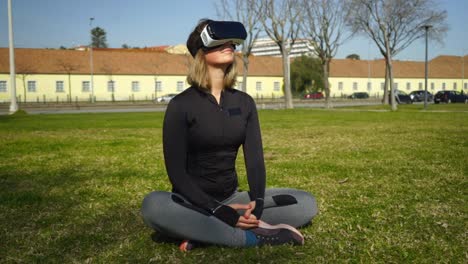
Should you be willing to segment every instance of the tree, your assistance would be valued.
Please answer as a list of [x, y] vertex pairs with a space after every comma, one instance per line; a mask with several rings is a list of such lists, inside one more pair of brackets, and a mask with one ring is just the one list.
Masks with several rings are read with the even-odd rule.
[[357, 54], [351, 54], [347, 56], [346, 55], [346, 59], [359, 60], [360, 60], [360, 56]]
[[348, 9], [351, 13], [349, 21], [349, 26], [352, 31], [360, 32], [371, 38], [377, 46], [386, 63], [384, 93], [383, 103], [388, 103], [387, 87], [389, 84], [392, 110], [397, 110], [395, 96], [395, 92], [393, 88], [393, 77], [392, 58], [401, 51], [406, 48], [416, 40], [424, 37], [425, 31], [421, 28], [425, 25], [432, 25], [431, 37], [442, 42], [442, 37], [447, 30], [446, 21], [447, 14], [445, 10], [439, 10], [435, 1], [431, 0], [351, 0]]
[[304, 11], [304, 17], [302, 23], [304, 33], [310, 40], [310, 44], [314, 47], [313, 52], [318, 58], [322, 64], [323, 82], [326, 100], [326, 108], [332, 108], [331, 102], [329, 82], [330, 63], [332, 59], [336, 54], [338, 48], [342, 43], [343, 39], [343, 34], [347, 13], [345, 12], [344, 3], [342, 0], [303, 0], [302, 3]]
[[121, 48], [122, 47], [124, 49], [130, 49], [131, 47], [130, 46], [126, 44], [122, 44]]
[[321, 61], [317, 58], [312, 57], [308, 56], [301, 56], [301, 57], [294, 59], [291, 65], [291, 83], [292, 89], [296, 94], [321, 91], [323, 90], [323, 74], [322, 70]]
[[76, 71], [81, 67], [77, 65], [76, 65], [71, 62], [67, 61], [60, 60], [57, 62], [57, 66], [61, 69], [60, 70], [68, 75], [69, 101], [71, 104], [72, 100], [72, 95], [71, 74], [75, 71]]
[[27, 102], [27, 87], [26, 83], [27, 79], [28, 76], [35, 71], [33, 66], [29, 64], [20, 64], [16, 66], [17, 68], [17, 74], [16, 72], [17, 78], [18, 78], [22, 80], [24, 94], [24, 98], [23, 101], [26, 102]]
[[285, 102], [286, 108], [293, 108], [290, 80], [289, 73], [290, 73], [289, 56], [292, 47], [298, 37], [300, 26], [301, 17], [302, 10], [300, 10], [299, 0], [257, 0], [255, 7], [255, 12], [268, 36], [276, 43], [280, 50], [282, 57], [283, 72], [284, 80]]
[[[247, 78], [249, 66], [249, 58], [255, 39], [257, 39], [260, 30], [258, 17], [255, 12], [255, 0], [223, 0], [219, 2], [220, 6], [216, 5], [218, 16], [232, 20], [238, 21], [244, 24], [245, 27], [248, 34], [246, 39], [242, 45], [243, 76], [242, 87], [242, 91], [247, 92]], [[230, 13], [234, 10], [235, 13]]]
[[92, 38], [91, 42], [92, 47], [97, 48], [108, 48], [106, 36], [106, 31], [103, 29], [99, 27], [96, 27], [91, 30], [91, 34]]

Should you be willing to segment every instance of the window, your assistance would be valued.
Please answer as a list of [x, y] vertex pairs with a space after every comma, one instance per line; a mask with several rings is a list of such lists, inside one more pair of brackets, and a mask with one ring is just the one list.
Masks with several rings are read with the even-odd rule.
[[421, 82], [419, 82], [418, 86], [420, 91], [421, 90], [423, 89], [423, 83]]
[[446, 88], [446, 84], [444, 81], [442, 84], [442, 90], [445, 90]]
[[453, 89], [456, 90], [457, 88], [457, 84], [455, 81], [453, 84]]
[[370, 91], [372, 90], [372, 84], [373, 83], [369, 82], [367, 84], [367, 90]]
[[358, 90], [358, 86], [357, 82], [353, 82], [353, 90]]
[[406, 90], [409, 90], [407, 91], [411, 90], [411, 84], [412, 83], [408, 82], [406, 84]]
[[339, 82], [338, 85], [338, 90], [342, 91], [343, 89], [343, 82]]
[[132, 92], [139, 92], [139, 82], [137, 81], [132, 81]]
[[184, 82], [182, 81], [178, 81], [177, 84], [177, 91], [183, 91]]
[[115, 82], [111, 80], [112, 81], [108, 81], [107, 86], [107, 88], [108, 92], [112, 92], [111, 93], [115, 92]]
[[90, 82], [88, 81], [82, 81], [82, 92], [89, 92], [90, 90]]
[[381, 90], [384, 91], [385, 89], [385, 84], [383, 81], [381, 84]]
[[435, 89], [435, 84], [432, 82], [430, 86], [432, 91], [433, 90]]
[[393, 86], [394, 89], [398, 89], [398, 83], [394, 83]]
[[155, 91], [158, 92], [162, 92], [162, 82], [160, 81], [156, 81], [155, 84]]
[[468, 83], [464, 83], [464, 89], [468, 89]]
[[274, 91], [280, 91], [280, 83], [278, 82], [274, 82]]
[[256, 91], [261, 91], [262, 89], [262, 83], [260, 82], [256, 82]]
[[7, 82], [5, 81], [0, 81], [0, 92], [7, 92]]
[[28, 91], [29, 92], [36, 92], [36, 81], [28, 81], [27, 85]]
[[56, 81], [56, 91], [57, 93], [61, 92], [60, 93], [64, 92], [64, 82], [62, 81]]

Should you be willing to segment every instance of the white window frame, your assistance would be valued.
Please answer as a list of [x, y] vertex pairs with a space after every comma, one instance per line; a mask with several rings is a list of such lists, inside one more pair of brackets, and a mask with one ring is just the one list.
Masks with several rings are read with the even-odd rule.
[[236, 87], [237, 88], [235, 89], [242, 90], [242, 88], [243, 82], [238, 82]]
[[442, 90], [446, 90], [446, 84], [444, 81], [442, 84]]
[[431, 82], [430, 87], [431, 90], [435, 90], [435, 86], [434, 82]]
[[64, 81], [56, 81], [56, 93], [63, 93], [65, 92], [64, 87]]
[[262, 89], [262, 82], [261, 81], [257, 81], [256, 84], [256, 91], [261, 91]]
[[419, 82], [418, 86], [419, 84], [419, 90], [422, 90], [423, 88], [423, 83], [421, 82]]
[[90, 92], [90, 81], [82, 81], [82, 92]]
[[358, 83], [357, 82], [353, 82], [353, 91], [357, 91], [358, 89]]
[[111, 80], [110, 79], [107, 83], [107, 91], [113, 93], [115, 92], [115, 81]]
[[372, 83], [371, 82], [367, 82], [367, 90], [370, 92], [372, 89]]
[[274, 83], [274, 89], [272, 90], [276, 91], [280, 91], [280, 82], [276, 81]]
[[343, 90], [343, 82], [338, 82], [338, 90], [341, 91]]
[[457, 90], [457, 84], [455, 81], [453, 84], [453, 90]]
[[139, 81], [132, 81], [131, 84], [131, 88], [132, 92], [139, 92], [140, 90], [140, 88]]
[[397, 90], [398, 88], [398, 83], [396, 82], [394, 82], [393, 87], [393, 89]]
[[155, 81], [155, 92], [162, 92], [162, 81]]
[[183, 91], [184, 86], [184, 82], [182, 81], [177, 81], [176, 87], [177, 91], [181, 92], [182, 91]]
[[468, 89], [468, 83], [464, 83], [464, 89]]
[[32, 92], [36, 92], [37, 88], [37, 86], [36, 81], [28, 81], [27, 84], [27, 91], [31, 93]]
[[408, 82], [406, 84], [406, 90], [409, 91], [411, 90], [411, 84], [412, 83]]
[[0, 80], [0, 92], [3, 92], [1, 93], [5, 92], [6, 94], [7, 90], [7, 81], [2, 80], [1, 82]]
[[385, 83], [383, 82], [381, 82], [381, 86], [380, 84], [381, 88], [382, 92], [385, 88], [384, 85], [385, 87]]

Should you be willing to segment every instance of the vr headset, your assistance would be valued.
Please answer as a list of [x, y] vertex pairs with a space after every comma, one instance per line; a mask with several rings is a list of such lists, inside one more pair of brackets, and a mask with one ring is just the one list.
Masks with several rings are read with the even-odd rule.
[[200, 34], [203, 44], [203, 49], [207, 50], [215, 48], [220, 46], [230, 41], [235, 45], [241, 45], [248, 35], [242, 23], [233, 21], [211, 21], [204, 29]]

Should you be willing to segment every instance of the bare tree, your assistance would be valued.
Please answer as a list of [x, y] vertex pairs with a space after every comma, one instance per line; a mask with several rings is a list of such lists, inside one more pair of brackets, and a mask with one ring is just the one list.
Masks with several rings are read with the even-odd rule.
[[347, 15], [343, 0], [303, 0], [302, 4], [303, 4], [304, 15], [302, 23], [302, 28], [306, 38], [310, 39], [310, 44], [314, 47], [313, 52], [320, 60], [323, 70], [323, 81], [326, 98], [326, 108], [332, 108], [330, 93], [329, 78], [330, 63], [332, 59], [336, 54], [338, 48], [347, 37], [343, 37], [345, 26], [345, 20]]
[[388, 102], [387, 87], [389, 83], [392, 110], [396, 110], [397, 108], [393, 86], [393, 79], [392, 58], [401, 51], [405, 49], [416, 40], [424, 37], [424, 32], [423, 27], [426, 25], [432, 25], [431, 38], [437, 40], [442, 41], [442, 37], [448, 28], [445, 22], [447, 15], [446, 10], [439, 10], [436, 2], [432, 0], [351, 0], [348, 9], [351, 13], [349, 21], [350, 28], [354, 31], [362, 32], [373, 40], [386, 61], [386, 76], [383, 103]]
[[34, 68], [32, 65], [28, 64], [21, 64], [17, 65], [17, 71], [16, 76], [17, 74], [17, 78], [21, 79], [23, 85], [24, 97], [23, 101], [26, 102], [27, 102], [27, 86], [26, 84], [27, 78], [30, 74], [34, 72]]
[[255, 40], [258, 36], [261, 30], [259, 26], [259, 21], [258, 17], [255, 12], [255, 0], [221, 0], [215, 4], [217, 11], [219, 17], [226, 18], [230, 20], [234, 20], [243, 23], [245, 27], [248, 34], [247, 38], [242, 45], [243, 76], [242, 87], [242, 91], [247, 92], [247, 78], [249, 66], [249, 58]]
[[286, 108], [293, 108], [290, 80], [290, 66], [289, 55], [292, 47], [298, 37], [301, 19], [300, 0], [256, 0], [255, 11], [266, 33], [278, 46], [282, 55], [285, 98]]
[[60, 59], [57, 63], [57, 65], [60, 69], [60, 70], [68, 75], [69, 101], [70, 102], [72, 102], [72, 94], [71, 89], [72, 91], [71, 78], [71, 74], [81, 68], [79, 67], [81, 66], [72, 63], [72, 62], [61, 60]]
[[[120, 69], [113, 64], [104, 63], [101, 67], [101, 71], [105, 73], [109, 78], [109, 82], [113, 83], [112, 84], [111, 91], [111, 99], [113, 103], [115, 100], [115, 83], [113, 79], [113, 74], [119, 70]], [[109, 83], [107, 84], [109, 85]], [[107, 87], [109, 88], [109, 86]]]

